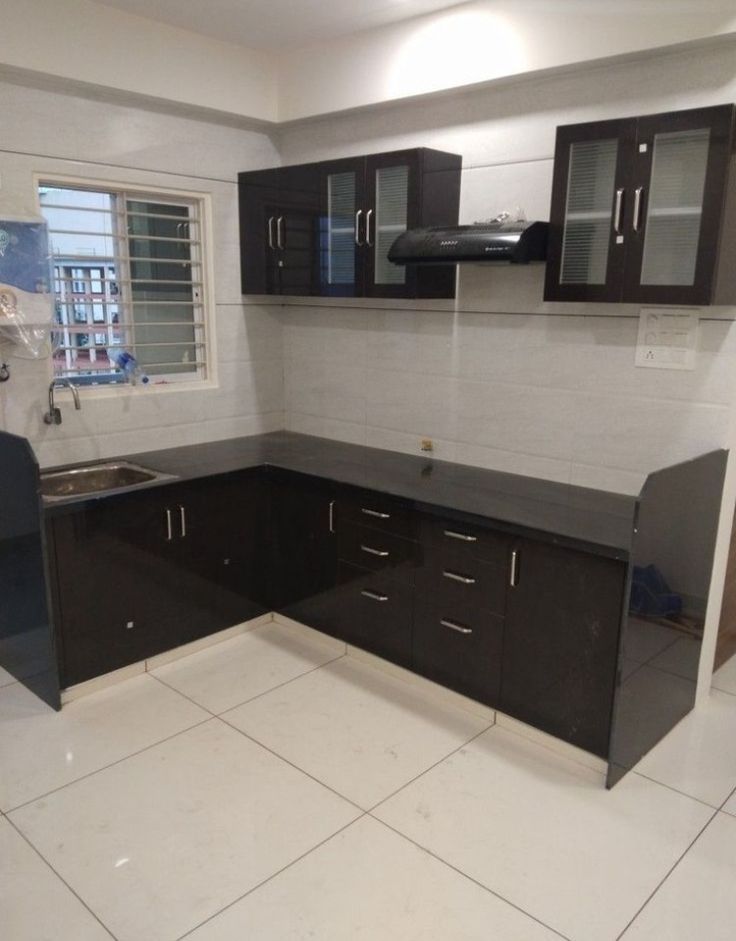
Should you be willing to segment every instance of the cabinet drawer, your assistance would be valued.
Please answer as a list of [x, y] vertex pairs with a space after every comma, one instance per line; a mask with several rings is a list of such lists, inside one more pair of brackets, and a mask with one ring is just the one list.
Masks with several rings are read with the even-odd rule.
[[338, 553], [340, 560], [365, 569], [384, 572], [409, 584], [413, 584], [417, 562], [417, 544], [403, 537], [353, 524], [340, 526], [338, 537]]
[[419, 525], [419, 539], [423, 546], [441, 548], [459, 558], [467, 556], [472, 557], [501, 566], [508, 565], [510, 538], [505, 534], [479, 526], [446, 518], [422, 516]]
[[482, 561], [465, 550], [457, 550], [449, 546], [430, 545], [423, 548], [421, 566], [416, 570], [415, 583], [420, 595], [432, 595], [445, 604], [466, 604], [487, 609], [499, 615], [504, 615], [508, 577], [507, 566]]
[[409, 667], [411, 658], [411, 641], [413, 592], [411, 587], [389, 577], [384, 573], [367, 571], [341, 562], [339, 569], [339, 582], [341, 635], [346, 641], [399, 664]]
[[418, 673], [487, 705], [497, 706], [500, 686], [504, 618], [490, 612], [470, 605], [446, 604], [434, 597], [417, 601], [415, 609], [412, 650], [413, 669]]
[[363, 493], [359, 493], [342, 496], [338, 502], [338, 523], [341, 527], [345, 523], [358, 525], [405, 537], [412, 538], [415, 533], [414, 514], [412, 509], [404, 503], [384, 495], [368, 491]]

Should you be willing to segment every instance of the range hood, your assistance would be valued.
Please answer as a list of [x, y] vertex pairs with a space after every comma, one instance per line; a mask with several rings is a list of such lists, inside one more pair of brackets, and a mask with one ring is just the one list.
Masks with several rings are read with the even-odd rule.
[[395, 264], [447, 264], [461, 262], [497, 262], [525, 263], [546, 260], [549, 222], [493, 222], [449, 227], [419, 228], [406, 231], [395, 240], [388, 253], [388, 259]]

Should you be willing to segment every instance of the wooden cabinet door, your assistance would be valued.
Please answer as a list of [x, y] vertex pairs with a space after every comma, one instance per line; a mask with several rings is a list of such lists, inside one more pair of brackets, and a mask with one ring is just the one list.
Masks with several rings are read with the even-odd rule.
[[276, 223], [279, 216], [279, 168], [276, 169], [241, 173], [238, 178], [239, 198], [241, 289], [243, 294], [280, 294]]
[[623, 301], [643, 303], [712, 304], [733, 130], [734, 108], [729, 105], [639, 118], [632, 181], [633, 197], [627, 219], [627, 250]]
[[559, 127], [557, 131], [544, 299], [556, 301], [621, 301], [629, 229], [626, 221], [631, 218], [633, 197], [631, 177], [637, 123], [635, 118]]
[[307, 296], [320, 294], [319, 276], [321, 224], [320, 169], [317, 163], [279, 168], [278, 212], [274, 223], [279, 292], [283, 295]]
[[271, 594], [272, 608], [306, 625], [335, 634], [337, 612], [333, 604], [332, 593], [337, 585], [337, 548], [335, 526], [335, 497], [333, 486], [294, 477], [284, 478], [271, 479], [272, 537]]
[[167, 506], [162, 497], [163, 490], [109, 498], [54, 518], [56, 624], [61, 637], [62, 685], [68, 686], [132, 663], [176, 645], [172, 640], [188, 616], [188, 608], [181, 591], [177, 591], [180, 553], [175, 540], [174, 517], [169, 538]]
[[[190, 482], [181, 493], [180, 505], [176, 507], [178, 532], [181, 543], [182, 584], [188, 587], [193, 615], [188, 621], [187, 630], [194, 636], [204, 636], [253, 618], [268, 610], [268, 563], [267, 552], [269, 519], [266, 486], [259, 468]], [[185, 536], [181, 538], [183, 518]]]
[[502, 669], [500, 710], [599, 756], [607, 757], [612, 705], [625, 584], [625, 566], [622, 562], [531, 540], [520, 540], [515, 546], [514, 585], [508, 590]]

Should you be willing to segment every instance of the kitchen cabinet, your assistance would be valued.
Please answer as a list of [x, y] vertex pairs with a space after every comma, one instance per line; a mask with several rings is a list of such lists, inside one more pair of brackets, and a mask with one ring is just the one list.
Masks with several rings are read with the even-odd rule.
[[242, 290], [244, 294], [264, 294], [309, 296], [319, 293], [320, 199], [320, 179], [318, 166], [304, 165], [239, 174], [239, 198]]
[[736, 274], [728, 260], [736, 238], [736, 170], [734, 152], [734, 105], [726, 105], [685, 111], [559, 127], [556, 142], [545, 297], [548, 301], [591, 301], [691, 305], [736, 303]]
[[455, 297], [455, 266], [397, 266], [388, 261], [388, 250], [397, 236], [410, 227], [456, 224], [458, 220], [461, 160], [459, 156], [424, 148], [239, 174], [242, 293], [291, 294], [348, 297]]
[[[255, 616], [265, 610], [258, 599], [257, 571], [250, 541], [258, 530], [252, 523], [259, 506], [258, 499], [236, 503], [229, 498], [235, 481], [214, 480], [179, 484], [99, 500], [53, 518], [50, 522], [54, 569], [51, 595], [61, 642], [61, 669], [63, 685], [72, 685], [180, 645]], [[248, 481], [238, 476], [237, 487], [242, 496]], [[242, 542], [249, 547], [243, 552], [239, 547]]]
[[419, 515], [421, 566], [417, 569], [412, 658], [414, 671], [489, 706], [497, 707], [500, 689], [506, 596], [510, 566], [511, 539], [507, 534], [476, 525], [424, 513]]
[[329, 484], [298, 475], [282, 475], [272, 472], [269, 478], [269, 496], [272, 522], [271, 541], [268, 547], [271, 569], [269, 587], [272, 608], [306, 625], [333, 635], [339, 634], [340, 604], [336, 596], [337, 576], [336, 488]]
[[506, 608], [501, 682], [500, 709], [512, 716], [601, 757], [607, 756], [621, 622], [624, 612], [626, 565], [620, 561], [524, 538], [513, 545]]

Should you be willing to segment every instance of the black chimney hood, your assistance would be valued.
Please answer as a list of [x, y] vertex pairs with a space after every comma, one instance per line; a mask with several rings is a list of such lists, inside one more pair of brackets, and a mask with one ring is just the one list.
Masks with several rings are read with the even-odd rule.
[[448, 264], [462, 262], [488, 262], [499, 261], [524, 264], [534, 261], [545, 261], [547, 252], [548, 222], [493, 222], [449, 227], [419, 228], [406, 231], [395, 240], [388, 253], [388, 259], [395, 264]]

